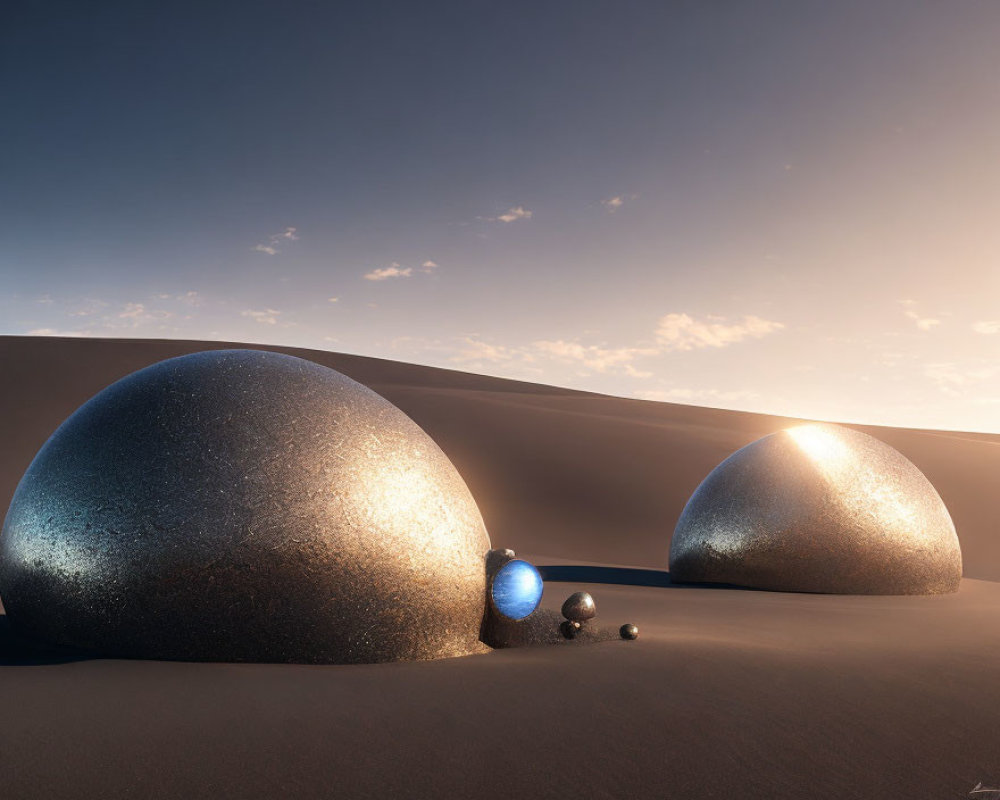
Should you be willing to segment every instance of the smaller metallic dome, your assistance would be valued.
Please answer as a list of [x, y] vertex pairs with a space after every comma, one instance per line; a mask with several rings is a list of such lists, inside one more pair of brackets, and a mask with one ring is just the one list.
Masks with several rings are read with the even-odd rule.
[[629, 623], [621, 626], [619, 633], [621, 638], [625, 640], [634, 640], [638, 638], [639, 630], [636, 625]]
[[577, 592], [569, 596], [562, 606], [561, 613], [567, 619], [573, 621], [582, 622], [596, 617], [596, 605], [593, 598], [589, 593], [583, 592]]
[[508, 561], [498, 570], [493, 580], [490, 591], [491, 602], [496, 611], [504, 617], [514, 620], [524, 619], [534, 612], [541, 600], [543, 589], [543, 580], [537, 569], [528, 562], [518, 559]]
[[959, 541], [948, 511], [934, 487], [913, 463], [890, 446], [860, 431], [827, 424], [806, 424], [767, 436], [735, 452], [708, 475], [686, 504], [674, 532], [669, 557], [671, 578], [675, 581], [725, 583], [781, 591], [870, 594], [937, 594], [957, 591], [963, 571]]

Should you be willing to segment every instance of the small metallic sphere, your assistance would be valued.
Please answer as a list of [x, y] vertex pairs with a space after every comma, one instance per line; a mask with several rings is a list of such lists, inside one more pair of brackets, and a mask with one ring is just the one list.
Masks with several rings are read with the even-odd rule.
[[635, 624], [628, 623], [621, 626], [619, 632], [622, 639], [627, 640], [634, 640], [638, 638], [639, 630]]
[[566, 619], [581, 622], [594, 618], [596, 615], [596, 605], [592, 596], [586, 592], [576, 592], [569, 597], [562, 606], [561, 613]]
[[566, 639], [571, 640], [575, 638], [580, 631], [582, 626], [579, 622], [571, 620], [565, 620], [560, 625], [560, 631]]
[[500, 549], [491, 549], [486, 556], [486, 566], [487, 582], [489, 583], [499, 570], [506, 564], [516, 558], [515, 552], [507, 547]]
[[516, 559], [506, 562], [497, 572], [490, 587], [490, 596], [493, 607], [500, 615], [512, 620], [521, 620], [533, 613], [540, 603], [543, 591], [543, 581], [537, 569], [526, 561]]

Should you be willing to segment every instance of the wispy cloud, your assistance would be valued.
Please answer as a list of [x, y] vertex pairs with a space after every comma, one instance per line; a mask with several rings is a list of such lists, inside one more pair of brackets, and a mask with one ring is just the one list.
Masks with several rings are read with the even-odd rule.
[[913, 321], [917, 328], [923, 331], [928, 331], [941, 324], [941, 320], [937, 318], [925, 317], [918, 313], [915, 309], [916, 301], [911, 299], [904, 299], [899, 302], [905, 308], [904, 312], [905, 316]]
[[90, 298], [85, 298], [80, 301], [81, 305], [77, 306], [74, 310], [68, 312], [69, 316], [80, 317], [95, 315], [108, 306], [108, 302], [100, 299]]
[[657, 340], [664, 351], [687, 351], [703, 348], [722, 348], [751, 338], [761, 338], [784, 328], [785, 324], [751, 315], [744, 316], [741, 321], [730, 322], [724, 317], [710, 316], [703, 320], [698, 320], [685, 313], [670, 313], [660, 319], [655, 333]]
[[32, 336], [46, 336], [69, 337], [84, 337], [92, 335], [90, 330], [62, 330], [50, 328], [36, 328], [28, 331], [25, 335]]
[[159, 293], [152, 296], [152, 299], [159, 300], [173, 300], [188, 306], [201, 306], [204, 302], [204, 298], [196, 291], [189, 291], [184, 293], [175, 295], [168, 293]]
[[460, 337], [459, 351], [449, 359], [454, 363], [465, 364], [472, 362], [483, 362], [494, 363], [509, 362], [513, 360], [530, 360], [530, 356], [521, 349], [492, 344], [472, 336]]
[[265, 243], [259, 243], [252, 249], [257, 252], [261, 252], [273, 256], [280, 252], [279, 246], [289, 241], [294, 241], [298, 239], [297, 228], [293, 227], [288, 227], [280, 233], [270, 235]]
[[646, 371], [637, 369], [631, 364], [625, 364], [624, 369], [626, 375], [633, 378], [644, 379], [652, 378], [655, 374], [651, 371]]
[[519, 206], [512, 207], [502, 214], [492, 217], [481, 216], [476, 218], [483, 221], [492, 222], [510, 223], [520, 220], [532, 219], [533, 212], [519, 205]]
[[601, 204], [609, 214], [613, 214], [622, 208], [625, 204], [634, 200], [638, 199], [639, 195], [635, 194], [620, 194], [602, 200]]
[[187, 305], [194, 306], [199, 306], [203, 304], [204, 298], [196, 291], [189, 291], [183, 294], [174, 296], [174, 299]]
[[928, 331], [941, 324], [941, 320], [936, 318], [922, 317], [914, 311], [907, 311], [906, 316], [913, 320], [918, 329], [924, 331]]
[[365, 274], [364, 279], [372, 281], [381, 281], [393, 278], [409, 278], [414, 270], [410, 267], [403, 268], [398, 262], [393, 262], [390, 266], [383, 268], [377, 268]]
[[624, 366], [627, 375], [630, 362], [640, 357], [656, 355], [659, 351], [655, 348], [629, 347], [615, 348], [593, 345], [585, 345], [578, 342], [561, 340], [551, 341], [535, 341], [532, 346], [538, 353], [547, 355], [565, 363], [577, 363], [595, 372], [605, 373], [617, 367]]
[[977, 333], [985, 335], [990, 335], [1000, 333], [1000, 320], [985, 320], [976, 322], [972, 325], [972, 329]]
[[[85, 318], [86, 329], [64, 330], [57, 325], [39, 326], [29, 330], [28, 335], [81, 336], [122, 335], [137, 335], [144, 331], [176, 331], [176, 327], [170, 327], [166, 322], [172, 320], [171, 326], [179, 319], [177, 311], [162, 307], [162, 300], [169, 299], [190, 306], [200, 302], [200, 297], [195, 291], [180, 295], [150, 295], [142, 301], [127, 302], [123, 304], [113, 304], [108, 301], [91, 297], [60, 301], [64, 315], [70, 318]], [[191, 319], [189, 315], [182, 319]]]
[[[388, 267], [378, 268], [372, 270], [363, 276], [366, 280], [375, 281], [382, 281], [394, 278], [409, 278], [415, 275], [415, 269], [412, 267], [404, 267], [398, 262], [393, 261]], [[419, 267], [419, 272], [426, 274], [432, 274], [439, 268], [439, 264], [432, 260], [423, 260]]]
[[465, 336], [460, 339], [458, 351], [449, 358], [454, 363], [466, 365], [505, 364], [535, 365], [543, 362], [569, 364], [594, 372], [604, 374], [614, 372], [640, 378], [648, 377], [653, 374], [636, 369], [631, 362], [644, 356], [656, 355], [659, 350], [649, 347], [634, 347], [614, 348], [563, 340], [538, 340], [525, 345], [507, 346], [485, 341], [475, 336]]
[[697, 403], [728, 403], [752, 401], [761, 399], [761, 394], [748, 390], [721, 390], [714, 388], [690, 388], [678, 387], [669, 389], [647, 390], [640, 390], [633, 393], [636, 398], [664, 402]]
[[532, 211], [528, 210], [521, 206], [519, 206], [510, 208], [507, 212], [498, 216], [497, 220], [504, 223], [508, 223], [524, 219], [530, 219], [534, 215]]
[[124, 309], [116, 315], [118, 319], [124, 320], [127, 325], [131, 327], [137, 327], [147, 322], [164, 320], [175, 316], [172, 312], [164, 310], [148, 309], [144, 303], [130, 302], [125, 305]]
[[240, 312], [242, 316], [248, 317], [261, 324], [274, 325], [276, 324], [281, 313], [279, 310], [269, 308], [264, 310], [247, 309]]
[[655, 372], [639, 363], [644, 360], [677, 351], [687, 351], [711, 347], [725, 347], [747, 339], [760, 338], [785, 327], [782, 323], [750, 315], [732, 323], [721, 317], [709, 317], [703, 322], [686, 315], [674, 313], [661, 318], [652, 338], [626, 346], [610, 346], [604, 343], [588, 343], [578, 340], [538, 340], [522, 345], [508, 346], [482, 340], [477, 336], [463, 337], [457, 350], [449, 360], [459, 364], [566, 364], [585, 371], [577, 374], [613, 374], [641, 380], [653, 377]]
[[938, 362], [923, 364], [923, 375], [929, 379], [944, 393], [954, 397], [965, 395], [967, 389], [1000, 376], [1000, 366], [994, 362], [988, 362], [983, 358], [964, 361]]

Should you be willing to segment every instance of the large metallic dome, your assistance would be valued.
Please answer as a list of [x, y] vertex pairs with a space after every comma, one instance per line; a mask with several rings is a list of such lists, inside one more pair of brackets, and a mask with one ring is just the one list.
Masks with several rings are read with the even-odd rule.
[[715, 582], [786, 591], [873, 594], [933, 594], [957, 591], [963, 567], [958, 539], [946, 506], [925, 476], [898, 451], [866, 434], [832, 425], [810, 424], [769, 435], [737, 451], [713, 470], [690, 498], [676, 526], [670, 549], [670, 577], [681, 582]]
[[12, 624], [31, 636], [116, 655], [189, 660], [357, 663], [447, 657], [485, 650], [478, 638], [485, 605], [485, 557], [491, 545], [475, 501], [449, 459], [411, 419], [379, 395], [335, 371], [296, 357], [254, 350], [220, 350], [169, 359], [127, 376], [99, 393], [69, 417], [40, 450], [18, 486], [0, 538], [0, 593]]

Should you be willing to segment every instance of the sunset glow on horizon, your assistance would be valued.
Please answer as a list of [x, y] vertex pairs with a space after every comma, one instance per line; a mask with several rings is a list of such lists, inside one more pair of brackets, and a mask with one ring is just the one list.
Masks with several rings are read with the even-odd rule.
[[0, 334], [226, 340], [334, 350], [624, 396], [825, 420], [1000, 433], [1000, 39], [1000, 4], [984, 2], [772, 2], [727, 6], [586, 2], [342, 5], [251, 2], [235, 7], [213, 1], [143, 9], [126, 2], [28, 4], [4, 13], [3, 122], [4, 179], [0, 183]]

